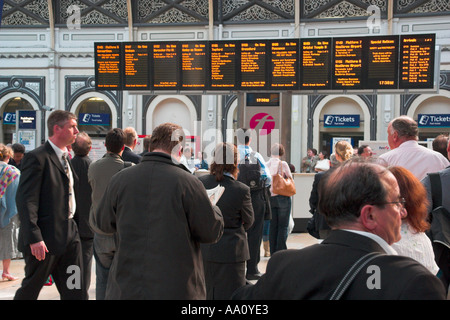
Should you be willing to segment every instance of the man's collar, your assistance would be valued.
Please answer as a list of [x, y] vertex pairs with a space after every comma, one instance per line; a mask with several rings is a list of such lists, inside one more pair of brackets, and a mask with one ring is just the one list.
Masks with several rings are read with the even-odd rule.
[[344, 231], [353, 232], [369, 238], [373, 240], [378, 243], [387, 254], [394, 255], [398, 255], [398, 254], [387, 242], [377, 235], [372, 233], [367, 232], [358, 230], [344, 229], [343, 228]]
[[398, 146], [398, 148], [402, 147], [406, 147], [416, 145], [418, 144], [418, 141], [416, 140], [407, 140], [403, 142]]
[[51, 146], [54, 150], [56, 154], [59, 157], [57, 158], [61, 158], [64, 153], [68, 153], [68, 151], [66, 147], [64, 149], [66, 150], [61, 149], [57, 146], [49, 139], [48, 140], [48, 141]]

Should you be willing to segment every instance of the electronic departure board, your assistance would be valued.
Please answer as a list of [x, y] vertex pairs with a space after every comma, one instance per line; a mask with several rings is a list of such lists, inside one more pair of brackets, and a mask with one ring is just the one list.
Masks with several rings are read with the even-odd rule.
[[267, 43], [264, 41], [242, 41], [240, 44], [240, 84], [240, 89], [265, 89], [267, 86], [267, 74], [266, 70], [267, 64]]
[[99, 43], [95, 45], [95, 55], [96, 75], [95, 80], [96, 84], [96, 88], [103, 90], [114, 90], [121, 89], [121, 43]]
[[289, 90], [296, 89], [298, 86], [299, 70], [298, 66], [299, 54], [298, 40], [281, 40], [279, 41], [274, 41], [270, 43], [270, 64], [269, 85], [271, 89], [277, 89], [281, 88]]
[[122, 47], [123, 51], [124, 63], [123, 86], [123, 90], [146, 90], [150, 88], [149, 83], [149, 43], [144, 43], [137, 42], [133, 43], [124, 43]]
[[179, 47], [178, 42], [161, 42], [159, 43], [151, 43], [152, 49], [151, 53], [152, 59], [152, 87], [156, 90], [170, 90], [179, 89], [180, 76], [179, 73]]
[[363, 79], [362, 81], [363, 70], [362, 66], [363, 62], [363, 37], [359, 38], [333, 38], [333, 58], [334, 64], [333, 66], [332, 89], [363, 89]]
[[206, 90], [206, 56], [207, 48], [205, 42], [182, 42], [181, 45], [181, 89], [197, 89]]
[[332, 59], [331, 44], [331, 38], [323, 38], [319, 39], [302, 39], [300, 43], [300, 54], [301, 58], [300, 75], [300, 89], [331, 89], [331, 63]]
[[213, 90], [224, 90], [222, 89], [232, 90], [236, 89], [237, 80], [236, 77], [237, 43], [232, 41], [229, 42], [225, 41], [209, 42], [209, 75], [210, 73], [209, 82], [209, 87]]
[[365, 87], [373, 89], [396, 89], [398, 86], [398, 46], [399, 40], [398, 36], [378, 36], [376, 37], [370, 37], [366, 39], [365, 47], [367, 48], [366, 66], [364, 66], [365, 82]]
[[430, 34], [428, 35], [402, 35], [400, 42], [400, 65], [401, 69], [399, 89], [420, 88], [433, 88], [434, 84], [434, 67], [435, 45], [435, 34]]
[[362, 90], [405, 90], [423, 92], [437, 90], [435, 59], [435, 34], [415, 34], [413, 35], [383, 35], [375, 36], [256, 40], [184, 41], [133, 42], [111, 43], [95, 43], [95, 73], [97, 90], [128, 90], [145, 91], [196, 92], [273, 91], [277, 92], [286, 91], [338, 91], [342, 92]]

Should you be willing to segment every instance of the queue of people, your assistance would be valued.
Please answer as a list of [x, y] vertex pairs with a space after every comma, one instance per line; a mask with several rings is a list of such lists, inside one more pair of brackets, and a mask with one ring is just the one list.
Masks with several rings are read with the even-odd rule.
[[[293, 182], [290, 165], [282, 159], [285, 151], [282, 144], [273, 144], [269, 162], [250, 147], [251, 129], [238, 129], [238, 146], [223, 142], [216, 146], [208, 174], [197, 178], [183, 160], [188, 150], [183, 149], [183, 129], [176, 124], [164, 123], [155, 128], [148, 140], [148, 150], [138, 157], [125, 158], [123, 154], [136, 146], [136, 131], [132, 128], [110, 130], [105, 138], [106, 155], [92, 164], [87, 158], [92, 143], [88, 135], [78, 131], [75, 114], [57, 109], [47, 119], [49, 141], [19, 159], [21, 170], [5, 164], [13, 154], [0, 144], [0, 169], [7, 167], [9, 174], [1, 176], [0, 197], [15, 204], [8, 205], [10, 220], [0, 235], [4, 280], [16, 280], [8, 269], [11, 256], [3, 253], [20, 225], [17, 245], [25, 259], [25, 277], [14, 299], [36, 299], [49, 276], [53, 278], [62, 299], [88, 299], [92, 257], [96, 264], [96, 299], [339, 299], [445, 299], [448, 288], [448, 249], [436, 245], [426, 234], [431, 226], [427, 219], [434, 200], [428, 173], [439, 172], [443, 194], [450, 192], [449, 161], [437, 152], [424, 151], [417, 143], [417, 125], [407, 117], [396, 118], [388, 126], [389, 142], [392, 150], [375, 162], [369, 146], [363, 146], [355, 158], [352, 145], [345, 141], [339, 141], [330, 160], [311, 149], [304, 163], [310, 172], [316, 172], [309, 202], [313, 216], [307, 230], [320, 240], [318, 244], [299, 250], [287, 250], [288, 227], [292, 208], [291, 196], [275, 192], [273, 177]], [[368, 284], [370, 273], [355, 273], [347, 287], [341, 289], [344, 275], [368, 262], [383, 270], [383, 278], [373, 278], [375, 290]], [[268, 231], [270, 259], [265, 275], [258, 270], [265, 227]], [[79, 266], [80, 279], [73, 284], [67, 269]], [[401, 161], [403, 156], [422, 159], [420, 164]], [[72, 147], [75, 157], [69, 161], [67, 145]], [[312, 163], [324, 165], [325, 169], [315, 171]], [[442, 206], [449, 208], [448, 197], [442, 197]]]

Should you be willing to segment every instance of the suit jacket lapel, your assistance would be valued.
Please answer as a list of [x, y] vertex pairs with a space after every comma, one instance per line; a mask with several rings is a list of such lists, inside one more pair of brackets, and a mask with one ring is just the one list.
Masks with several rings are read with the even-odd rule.
[[67, 177], [63, 166], [62, 165], [60, 160], [53, 149], [53, 148], [48, 141], [45, 144], [46, 149], [49, 154], [49, 156], [51, 160], [60, 171]]

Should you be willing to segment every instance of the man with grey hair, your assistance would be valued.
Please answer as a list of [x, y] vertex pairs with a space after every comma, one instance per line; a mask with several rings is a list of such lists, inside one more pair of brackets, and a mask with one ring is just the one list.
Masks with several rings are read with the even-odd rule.
[[388, 141], [391, 151], [379, 156], [378, 163], [385, 166], [401, 166], [409, 170], [420, 180], [424, 178], [428, 172], [436, 172], [445, 168], [450, 164], [448, 160], [441, 154], [435, 151], [422, 146], [418, 144], [418, 126], [416, 121], [409, 117], [405, 116], [401, 116], [392, 120], [388, 126]]

